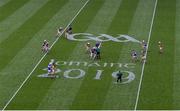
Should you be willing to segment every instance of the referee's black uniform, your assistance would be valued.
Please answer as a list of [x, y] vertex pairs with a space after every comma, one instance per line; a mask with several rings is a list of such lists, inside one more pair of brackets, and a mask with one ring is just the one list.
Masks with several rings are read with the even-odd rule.
[[117, 74], [117, 83], [120, 79], [120, 82], [122, 82], [122, 76], [123, 74], [119, 71]]

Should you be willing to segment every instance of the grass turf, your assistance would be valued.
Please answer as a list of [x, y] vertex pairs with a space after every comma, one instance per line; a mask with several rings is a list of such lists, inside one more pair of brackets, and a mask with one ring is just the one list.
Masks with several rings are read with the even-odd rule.
[[[72, 66], [60, 65], [59, 67], [62, 71], [59, 79], [52, 80], [48, 78], [37, 78], [37, 75], [45, 73], [42, 69], [46, 67], [51, 58], [61, 61], [85, 61], [92, 64], [94, 61], [90, 60], [85, 52], [84, 47], [85, 42], [79, 42], [66, 40], [65, 38], [61, 38], [45, 58], [15, 97], [12, 102], [8, 105], [7, 109], [134, 109], [137, 91], [142, 65], [141, 63], [136, 63], [135, 67], [131, 69], [120, 68], [116, 67], [94, 67], [90, 68], [81, 66]], [[79, 0], [78, 3], [72, 0], [67, 1], [63, 0], [49, 0], [29, 18], [26, 21], [24, 18], [24, 23], [12, 31], [6, 39], [0, 39], [0, 62], [0, 77], [1, 81], [0, 89], [3, 89], [0, 93], [0, 105], [1, 109], [5, 105], [11, 96], [29, 73], [42, 55], [40, 51], [40, 42], [47, 38], [52, 43], [55, 39], [55, 27], [59, 27], [59, 24], [65, 27], [85, 1], [86, 0]], [[173, 103], [173, 101], [178, 101], [173, 92], [175, 92], [178, 96], [178, 90], [173, 89], [173, 85], [178, 81], [174, 81], [174, 62], [177, 56], [174, 56], [174, 50], [177, 48], [173, 45], [175, 40], [175, 32], [176, 8], [176, 1], [158, 0], [157, 11], [154, 22], [148, 55], [148, 61], [145, 67], [144, 77], [142, 83], [142, 88], [140, 92], [140, 99], [138, 105], [138, 109], [174, 109], [178, 108], [178, 103]], [[91, 0], [75, 20], [72, 25], [74, 33], [83, 32], [92, 33], [97, 36], [100, 33], [106, 33], [116, 37], [116, 34], [128, 34], [137, 38], [138, 40], [147, 39], [146, 35], [148, 34], [155, 0], [146, 2], [143, 0], [122, 0], [118, 1], [114, 0], [111, 2], [107, 0], [98, 0], [100, 1]], [[140, 50], [140, 46], [131, 42], [127, 43], [115, 43], [111, 41], [103, 43], [102, 52], [102, 61], [95, 61], [100, 64], [104, 62], [119, 62], [130, 63], [129, 51], [133, 49]], [[4, 13], [0, 17], [0, 24], [4, 21], [8, 22], [10, 16], [30, 1], [11, 0], [0, 7], [0, 12]], [[129, 70], [134, 72], [136, 77], [134, 81], [126, 85], [114, 84], [115, 79], [111, 77], [111, 72], [118, 70]], [[86, 75], [79, 79], [68, 79], [63, 77], [63, 72], [72, 68], [86, 70]], [[161, 40], [165, 45], [165, 52], [162, 56], [158, 54], [157, 41]], [[97, 70], [104, 70], [101, 76], [101, 80], [95, 80], [94, 78]], [[57, 18], [53, 20], [53, 18], [59, 11], [61, 11]], [[88, 41], [93, 45], [96, 41]], [[176, 50], [176, 54], [178, 54], [178, 50]], [[178, 72], [177, 67], [175, 72]], [[176, 89], [179, 87], [176, 84]], [[5, 29], [4, 25], [1, 26]], [[68, 4], [72, 2], [70, 6]], [[110, 9], [113, 9], [111, 13]], [[62, 7], [67, 5], [67, 7]], [[8, 8], [13, 6], [13, 8]]]
[[[149, 51], [148, 56], [148, 64], [146, 65], [142, 88], [140, 96], [139, 109], [172, 109], [173, 99], [172, 100], [173, 94], [173, 82], [174, 58], [174, 54], [175, 28], [175, 16], [176, 18], [175, 11], [176, 7], [175, 6], [176, 2], [175, 0], [170, 2], [167, 0], [164, 1], [160, 0], [158, 2], [156, 15], [155, 20], [153, 27], [152, 37], [151, 39]], [[158, 41], [162, 41], [164, 45], [165, 49], [164, 48], [165, 52], [162, 55], [158, 53]]]

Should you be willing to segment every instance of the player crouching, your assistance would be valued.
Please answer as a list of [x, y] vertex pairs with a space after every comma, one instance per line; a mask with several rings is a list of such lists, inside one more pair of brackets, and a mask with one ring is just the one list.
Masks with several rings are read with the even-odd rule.
[[42, 52], [47, 53], [49, 50], [49, 44], [45, 39], [42, 45]]
[[72, 29], [71, 24], [67, 29], [65, 33], [65, 37], [68, 38], [68, 35], [69, 37], [72, 33]]
[[63, 32], [63, 28], [61, 26], [58, 30], [57, 28], [57, 32], [56, 37], [59, 37]]

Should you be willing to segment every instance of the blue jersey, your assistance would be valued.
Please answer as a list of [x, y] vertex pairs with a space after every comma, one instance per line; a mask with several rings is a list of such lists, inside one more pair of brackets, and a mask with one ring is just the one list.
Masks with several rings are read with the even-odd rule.
[[98, 44], [97, 42], [95, 46], [98, 48], [100, 45], [99, 41]]
[[48, 64], [48, 72], [50, 73], [52, 70], [52, 64]]

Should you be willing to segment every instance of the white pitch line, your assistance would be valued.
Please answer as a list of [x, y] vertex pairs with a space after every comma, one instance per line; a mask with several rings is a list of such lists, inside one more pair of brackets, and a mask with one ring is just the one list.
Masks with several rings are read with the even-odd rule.
[[[154, 24], [154, 19], [156, 11], [157, 4], [158, 0], [156, 0], [153, 13], [151, 24], [150, 26], [150, 30], [148, 36], [147, 49], [145, 53], [145, 56], [147, 60], [147, 54], [149, 46], [149, 44], [152, 32], [153, 22]], [[139, 99], [140, 92], [142, 83], [143, 76], [144, 74], [145, 62], [144, 60], [141, 72], [140, 82], [139, 83], [138, 90], [137, 94], [136, 101], [134, 109], [135, 111], [137, 108], [137, 107]]]
[[[47, 54], [48, 53], [45, 53], [35, 66], [33, 69], [22, 83], [20, 86], [9, 100], [3, 108], [2, 111], [4, 111], [7, 107], [17, 94], [26, 82], [33, 73], [38, 66]], [[69, 26], [75, 19], [87, 4], [90, 0], [87, 0], [86, 2], [77, 13], [69, 23], [63, 31], [60, 36], [62, 36], [62, 35]], [[59, 37], [51, 44], [53, 45], [51, 45], [49, 50], [51, 50], [51, 49], [59, 39], [61, 37]]]

